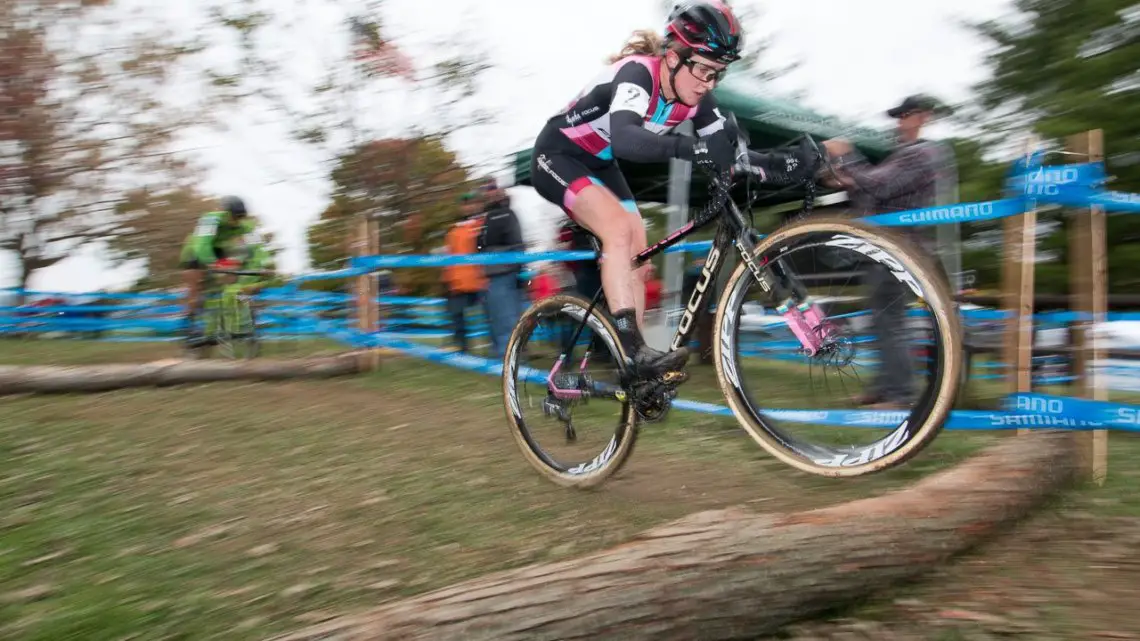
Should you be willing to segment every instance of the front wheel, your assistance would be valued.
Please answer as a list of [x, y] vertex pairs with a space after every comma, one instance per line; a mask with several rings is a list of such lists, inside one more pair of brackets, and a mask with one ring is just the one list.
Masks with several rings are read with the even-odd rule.
[[[950, 413], [960, 387], [963, 355], [960, 321], [945, 278], [911, 240], [894, 231], [844, 218], [814, 217], [791, 224], [765, 238], [731, 275], [717, 308], [714, 357], [719, 383], [734, 415], [753, 439], [776, 458], [802, 471], [829, 477], [861, 476], [891, 468], [912, 458], [936, 437]], [[797, 285], [808, 298], [797, 307], [782, 306], [772, 282]], [[765, 283], [754, 274], [754, 268], [769, 277]]]

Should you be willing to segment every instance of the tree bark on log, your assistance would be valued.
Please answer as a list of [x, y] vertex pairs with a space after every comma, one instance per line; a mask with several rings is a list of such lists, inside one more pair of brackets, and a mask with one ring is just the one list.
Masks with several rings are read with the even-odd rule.
[[922, 574], [1018, 519], [1073, 478], [1076, 462], [1071, 434], [1051, 432], [1008, 439], [952, 469], [942, 471], [898, 492], [821, 509], [789, 514], [757, 514], [735, 509], [698, 513], [644, 533], [629, 543], [581, 558], [500, 572], [280, 637], [276, 641], [438, 640], [651, 639], [750, 639], [867, 595], [871, 591]]
[[107, 364], [76, 366], [0, 366], [0, 395], [38, 393], [43, 394], [100, 392], [132, 387], [165, 386], [239, 380], [266, 381], [305, 378], [325, 378], [355, 374], [360, 371], [358, 354], [350, 353], [335, 356], [284, 360], [254, 359], [248, 361], [230, 360], [211, 360], [163, 361], [133, 364]]

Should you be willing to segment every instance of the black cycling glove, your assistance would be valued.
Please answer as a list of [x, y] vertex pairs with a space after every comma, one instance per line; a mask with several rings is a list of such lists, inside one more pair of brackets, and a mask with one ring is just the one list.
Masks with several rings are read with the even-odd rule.
[[677, 155], [680, 159], [690, 161], [701, 167], [719, 174], [731, 170], [735, 163], [735, 146], [724, 132], [717, 132], [709, 136], [701, 138], [695, 138], [688, 136], [679, 136]]
[[805, 139], [800, 144], [796, 150], [787, 152], [771, 152], [765, 155], [764, 162], [759, 163], [764, 170], [765, 178], [763, 182], [784, 185], [789, 185], [813, 180], [821, 162], [821, 156], [813, 147], [810, 142]]

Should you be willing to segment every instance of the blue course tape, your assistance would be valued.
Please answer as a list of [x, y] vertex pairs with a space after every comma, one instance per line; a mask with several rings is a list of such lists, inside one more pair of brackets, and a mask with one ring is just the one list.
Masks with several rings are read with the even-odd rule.
[[[426, 360], [487, 375], [502, 376], [502, 364], [485, 358], [447, 351], [382, 334], [366, 334], [354, 329], [326, 327], [329, 336], [358, 347], [389, 348]], [[1074, 418], [1064, 415], [1044, 415], [1019, 412], [959, 410], [952, 413], [944, 428], [955, 430], [995, 430], [1028, 428], [1055, 429], [1059, 428], [1082, 429]], [[775, 420], [841, 427], [862, 427], [885, 428], [895, 427], [907, 418], [908, 412], [862, 410], [761, 410]], [[721, 416], [733, 416], [729, 408], [714, 404], [677, 398], [672, 405], [678, 409]], [[1140, 432], [1140, 426], [1120, 419], [1114, 428]], [[543, 381], [542, 372], [528, 371], [525, 379]]]
[[1140, 213], [1140, 194], [1108, 191], [1097, 194], [1093, 194], [1088, 197], [1089, 204], [1102, 206], [1106, 211], [1122, 213]]
[[1025, 202], [1021, 199], [1003, 199], [1000, 200], [924, 208], [870, 216], [863, 219], [869, 222], [884, 226], [910, 226], [946, 224], [992, 220], [1020, 214], [1025, 211]]
[[[520, 252], [498, 252], [482, 254], [447, 255], [376, 255], [353, 258], [351, 263], [354, 269], [372, 270], [386, 268], [429, 267], [439, 267], [459, 265], [494, 265], [560, 261], [582, 261], [597, 258], [594, 251], [572, 251]], [[689, 252], [701, 252], [710, 250], [712, 241], [700, 241], [689, 243], [683, 243], [667, 248], [664, 253]]]
[[1110, 428], [1128, 431], [1140, 431], [1140, 405], [1130, 405], [1083, 399], [1039, 394], [1021, 393], [1008, 396], [1006, 400], [1007, 407], [1018, 412], [1031, 414], [1043, 420], [1060, 420], [1072, 422], [1075, 429], [1101, 429]]

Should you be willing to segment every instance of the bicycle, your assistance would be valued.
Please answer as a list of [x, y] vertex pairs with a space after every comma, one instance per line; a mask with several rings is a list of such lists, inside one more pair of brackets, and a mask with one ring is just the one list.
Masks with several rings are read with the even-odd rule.
[[[830, 477], [854, 477], [884, 470], [908, 461], [936, 437], [950, 412], [958, 392], [963, 355], [960, 322], [947, 279], [910, 240], [894, 231], [840, 216], [809, 217], [814, 201], [816, 172], [803, 182], [806, 193], [801, 217], [788, 222], [765, 238], [751, 225], [751, 184], [746, 185], [748, 219], [730, 196], [733, 179], [728, 172], [708, 176], [713, 198], [691, 221], [634, 257], [635, 268], [715, 220], [719, 225], [696, 286], [683, 310], [670, 350], [690, 343], [701, 315], [706, 313], [705, 294], [725, 264], [732, 245], [741, 259], [723, 289], [715, 313], [713, 358], [719, 387], [737, 421], [757, 444], [777, 459], [803, 472]], [[796, 413], [766, 413], [743, 384], [755, 372], [741, 364], [741, 310], [750, 292], [766, 296], [798, 342], [799, 356], [810, 365], [846, 367], [856, 360], [861, 344], [852, 319], [827, 316], [794, 266], [798, 251], [819, 251], [825, 265], [862, 265], [864, 275], [876, 269], [898, 280], [898, 287], [928, 307], [930, 343], [924, 354], [932, 384], [918, 394], [911, 412], [881, 413], [891, 419], [887, 434], [866, 445], [834, 445], [795, 438], [776, 421]], [[634, 379], [600, 287], [591, 299], [564, 292], [535, 302], [522, 316], [513, 330], [503, 361], [503, 406], [515, 440], [529, 464], [556, 484], [584, 488], [599, 485], [621, 469], [632, 453], [641, 423], [663, 420], [687, 375], [676, 371], [651, 380]], [[603, 412], [617, 404], [617, 425], [601, 449], [581, 446], [579, 418], [591, 416], [600, 405], [589, 401], [601, 399]], [[566, 462], [538, 444], [534, 424], [555, 420], [557, 437], [573, 450]], [[534, 409], [536, 400], [519, 394], [520, 385], [533, 382], [545, 388], [538, 420], [524, 421], [523, 406]], [[585, 371], [596, 350], [618, 368], [610, 382]], [[521, 351], [548, 339], [554, 342], [550, 356], [538, 356], [538, 367], [521, 366]], [[801, 143], [814, 151], [821, 170], [835, 171], [810, 136], [800, 136]], [[738, 133], [737, 164], [748, 178], [747, 139]], [[577, 371], [572, 371], [573, 351], [580, 345], [585, 351]], [[541, 322], [564, 317], [559, 327], [539, 328]], [[783, 375], [761, 374], [765, 385]], [[600, 242], [591, 235], [592, 248], [600, 254]], [[734, 118], [729, 125], [738, 132]]]
[[[260, 341], [257, 330], [257, 317], [252, 294], [216, 287], [211, 291], [204, 291], [198, 305], [199, 317], [204, 317], [204, 330], [199, 338], [189, 340], [185, 351], [190, 358], [198, 359], [204, 355], [204, 350], [215, 345], [226, 358], [249, 360], [257, 357], [260, 353]], [[251, 276], [261, 278], [272, 276], [272, 272], [256, 270], [224, 269], [211, 268], [206, 271], [209, 277], [226, 276], [235, 277]]]

